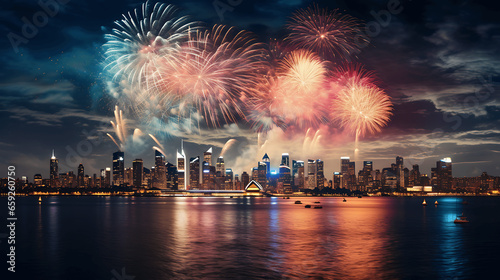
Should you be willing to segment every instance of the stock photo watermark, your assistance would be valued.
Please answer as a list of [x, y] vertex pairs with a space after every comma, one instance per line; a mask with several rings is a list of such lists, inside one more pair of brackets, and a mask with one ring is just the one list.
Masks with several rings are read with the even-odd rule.
[[115, 269], [111, 270], [111, 272], [113, 275], [114, 277], [110, 279], [112, 280], [131, 280], [135, 279], [135, 276], [131, 275], [128, 275], [126, 272], [125, 268], [124, 266], [121, 270], [121, 273], [120, 273]]
[[240, 5], [243, 1], [244, 0], [213, 0], [212, 4], [220, 20], [220, 21], [224, 21], [224, 13], [229, 12], [233, 12], [235, 8], [236, 7]]
[[8, 191], [7, 208], [8, 216], [6, 220], [7, 224], [8, 234], [7, 233], [8, 242], [7, 240], [8, 245], [7, 262], [9, 266], [8, 269], [9, 272], [15, 272], [16, 262], [16, 224], [17, 220], [16, 213], [15, 182], [16, 170], [15, 166], [8, 166], [7, 172], [8, 180]]
[[44, 28], [49, 22], [50, 18], [54, 17], [61, 11], [62, 7], [72, 0], [39, 0], [37, 3], [39, 7], [39, 10], [32, 14], [30, 17], [24, 16], [21, 18], [22, 24], [23, 23], [20, 30], [16, 32], [10, 32], [6, 35], [15, 53], [19, 53], [19, 46], [22, 44], [28, 44], [30, 39], [32, 39], [37, 36], [41, 28]]

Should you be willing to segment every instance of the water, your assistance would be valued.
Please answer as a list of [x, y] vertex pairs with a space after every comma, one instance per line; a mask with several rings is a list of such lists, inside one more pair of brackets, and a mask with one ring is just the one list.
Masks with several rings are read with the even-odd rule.
[[[124, 267], [126, 275], [135, 276], [135, 280], [150, 279], [244, 279], [248, 278], [271, 279], [303, 278], [322, 279], [483, 279], [496, 277], [500, 244], [500, 197], [479, 197], [467, 198], [469, 205], [456, 204], [456, 198], [427, 198], [428, 207], [421, 206], [422, 198], [348, 198], [344, 204], [341, 198], [202, 198], [66, 197], [46, 197], [39, 206], [37, 196], [17, 199], [17, 276], [3, 279], [128, 279], [120, 276]], [[463, 209], [471, 223], [458, 225], [452, 222]], [[319, 201], [324, 209], [305, 209], [304, 205]], [[7, 243], [2, 239], [1, 252], [4, 260]], [[0, 198], [0, 205], [6, 205], [6, 198]], [[1, 220], [5, 221], [5, 211], [1, 211]], [[301, 200], [304, 204], [294, 205], [296, 199]], [[433, 204], [435, 199], [440, 203], [436, 208]]]

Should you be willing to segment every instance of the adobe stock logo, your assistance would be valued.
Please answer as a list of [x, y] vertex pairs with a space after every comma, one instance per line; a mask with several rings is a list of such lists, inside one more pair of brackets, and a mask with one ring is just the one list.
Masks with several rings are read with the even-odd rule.
[[38, 5], [41, 9], [33, 14], [30, 19], [25, 16], [20, 19], [23, 23], [20, 34], [12, 32], [7, 33], [7, 37], [15, 53], [19, 53], [19, 46], [22, 44], [26, 44], [39, 33], [39, 29], [45, 27], [48, 23], [50, 18], [55, 17], [59, 12], [62, 6], [66, 5], [71, 0], [38, 0]]

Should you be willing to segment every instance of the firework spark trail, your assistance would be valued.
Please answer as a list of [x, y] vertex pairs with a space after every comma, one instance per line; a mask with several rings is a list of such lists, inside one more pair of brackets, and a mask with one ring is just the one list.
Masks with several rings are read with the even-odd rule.
[[221, 151], [220, 156], [223, 157], [226, 152], [238, 141], [234, 139], [229, 139], [224, 145]]
[[153, 150], [160, 152], [163, 156], [166, 156], [166, 153], [162, 150], [164, 149], [158, 148], [160, 147], [153, 146]]
[[327, 9], [320, 9], [316, 4], [305, 10], [301, 9], [294, 13], [286, 27], [290, 32], [289, 36], [284, 40], [294, 47], [308, 49], [316, 52], [326, 58], [330, 57], [335, 58], [348, 59], [360, 51], [360, 47], [368, 44], [367, 38], [363, 36], [359, 36], [361, 25], [359, 20], [349, 15], [340, 13], [337, 9], [331, 11]]
[[150, 134], [149, 135], [159, 147], [163, 150], [164, 150], [164, 147], [158, 140], [154, 135]]
[[121, 148], [117, 141], [115, 140], [113, 136], [108, 133], [106, 135], [110, 137], [113, 142], [115, 143], [119, 150], [120, 149], [121, 151]]

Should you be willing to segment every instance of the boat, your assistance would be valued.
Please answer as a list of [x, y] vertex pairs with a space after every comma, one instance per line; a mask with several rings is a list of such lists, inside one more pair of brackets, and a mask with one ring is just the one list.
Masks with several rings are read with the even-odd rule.
[[319, 204], [321, 202], [317, 201], [313, 203]]
[[425, 200], [425, 198], [422, 203], [423, 206], [427, 206], [427, 204]]
[[283, 199], [286, 199], [286, 197], [283, 197]]
[[316, 205], [318, 206], [314, 206], [314, 209], [322, 209], [322, 206], [320, 205]]
[[286, 199], [290, 199], [290, 197], [286, 197]]
[[39, 204], [41, 204], [42, 200], [40, 195], [38, 200]]
[[454, 223], [468, 223], [469, 221], [468, 222], [467, 217], [464, 216], [462, 212], [462, 215], [458, 216], [457, 217], [454, 221]]
[[311, 208], [311, 205], [305, 205], [305, 208]]
[[436, 202], [433, 204], [438, 205], [439, 204], [438, 201], [434, 201]]
[[302, 204], [302, 202], [300, 201], [295, 201], [295, 204]]
[[346, 202], [346, 200], [347, 199], [343, 198], [343, 202]]

